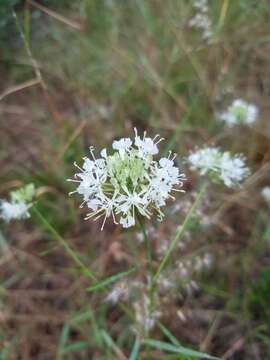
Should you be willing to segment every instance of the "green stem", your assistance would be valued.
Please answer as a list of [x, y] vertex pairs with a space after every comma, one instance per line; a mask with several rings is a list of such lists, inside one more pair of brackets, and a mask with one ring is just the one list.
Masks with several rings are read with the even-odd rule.
[[148, 268], [152, 279], [153, 271], [152, 260], [152, 256], [151, 243], [146, 231], [145, 225], [143, 219], [139, 218], [139, 222], [143, 235], [144, 241], [146, 245], [147, 259]]
[[[148, 294], [150, 301], [148, 310], [150, 317], [155, 305], [154, 302], [154, 296], [153, 275], [154, 277], [153, 268], [153, 262], [151, 244], [149, 237], [146, 231], [145, 224], [142, 218], [139, 217], [139, 223], [143, 234], [145, 245], [146, 243], [147, 260], [148, 270], [150, 277], [150, 281]], [[146, 359], [150, 360], [151, 358], [150, 348], [147, 344], [146, 351]], [[149, 330], [144, 329], [143, 332], [143, 337], [145, 338], [149, 338]]]
[[96, 277], [83, 263], [80, 259], [78, 255], [74, 252], [65, 239], [60, 235], [58, 233], [52, 226], [39, 211], [34, 205], [32, 208], [34, 212], [41, 221], [51, 233], [55, 238], [63, 246], [67, 253], [73, 260], [80, 269], [81, 269], [83, 273], [89, 277], [94, 281], [97, 282], [97, 278]]
[[201, 189], [196, 198], [194, 202], [184, 220], [183, 224], [179, 226], [176, 232], [176, 234], [170, 245], [170, 246], [167, 252], [163, 258], [154, 276], [153, 281], [153, 285], [154, 287], [156, 283], [158, 278], [168, 261], [170, 257], [178, 242], [182, 237], [191, 218], [194, 212], [198, 206], [204, 193], [205, 193], [206, 187], [206, 183], [202, 185]]

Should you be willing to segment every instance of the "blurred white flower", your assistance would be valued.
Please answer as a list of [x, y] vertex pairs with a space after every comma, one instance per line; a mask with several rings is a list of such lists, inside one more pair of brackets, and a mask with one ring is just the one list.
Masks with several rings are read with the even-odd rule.
[[229, 107], [227, 111], [219, 114], [219, 118], [223, 121], [230, 127], [231, 127], [238, 124], [247, 124], [249, 125], [255, 122], [257, 118], [258, 114], [258, 109], [256, 105], [248, 103], [245, 101], [241, 99], [235, 99]]
[[109, 303], [115, 304], [122, 298], [124, 298], [126, 300], [128, 293], [128, 288], [127, 284], [123, 282], [118, 282], [120, 283], [116, 283], [105, 299], [106, 302], [111, 302]]
[[227, 187], [233, 187], [239, 185], [249, 174], [249, 170], [245, 164], [245, 158], [241, 155], [233, 155], [229, 152], [223, 152], [217, 148], [213, 147], [196, 150], [190, 154], [187, 159], [189, 163], [192, 170], [196, 170], [202, 175], [210, 175], [214, 180], [218, 180], [223, 182]]
[[165, 292], [173, 288], [174, 286], [174, 282], [169, 278], [170, 277], [163, 274], [161, 274], [158, 279], [157, 282], [158, 290], [162, 292]]
[[217, 165], [217, 157], [218, 159], [220, 153], [218, 148], [212, 147], [208, 147], [210, 148], [206, 148], [200, 149], [191, 153], [188, 157], [188, 161], [192, 170], [196, 170], [199, 171], [200, 175], [204, 175], [208, 173], [210, 171], [216, 171]]
[[199, 272], [203, 271], [203, 270], [208, 268], [211, 267], [211, 266], [213, 262], [213, 257], [211, 254], [207, 253], [202, 256], [196, 256], [193, 261], [193, 267], [194, 271]]
[[138, 301], [134, 303], [135, 317], [137, 324], [143, 331], [148, 331], [152, 329], [155, 325], [157, 319], [162, 315], [160, 311], [156, 310], [151, 310], [150, 301], [149, 297], [145, 294], [143, 294], [141, 299]]
[[119, 223], [125, 228], [134, 226], [136, 214], [150, 219], [153, 211], [157, 213], [159, 221], [164, 217], [161, 207], [165, 205], [168, 199], [174, 199], [170, 192], [175, 191], [184, 191], [175, 188], [175, 186], [182, 188], [185, 177], [174, 164], [175, 155], [169, 154], [168, 158], [162, 158], [158, 161], [153, 159], [153, 155], [158, 154], [158, 149], [157, 145], [161, 140], [158, 135], [152, 139], [146, 136], [146, 131], [142, 138], [138, 135], [136, 128], [134, 145], [130, 138], [124, 138], [113, 142], [112, 147], [115, 151], [112, 155], [108, 155], [107, 150], [103, 149], [101, 153], [102, 158], [96, 160], [92, 146], [90, 149], [92, 160], [86, 157], [81, 169], [75, 162], [75, 164], [82, 172], [75, 174], [75, 179], [69, 179], [69, 181], [78, 182], [78, 188], [72, 193], [77, 192], [83, 196], [83, 204], [86, 204], [91, 211], [85, 219], [93, 218], [98, 219], [103, 216], [102, 230], [108, 217], [112, 216], [114, 223], [118, 223], [115, 216], [119, 216]]
[[4, 200], [0, 200], [0, 216], [4, 221], [9, 222], [12, 220], [17, 220], [29, 218], [30, 216], [29, 210], [32, 205], [31, 201], [32, 201], [35, 193], [35, 189], [33, 184], [29, 184], [15, 191], [10, 192], [10, 201]]
[[202, 12], [208, 12], [208, 1], [206, 0], [194, 0], [193, 2], [193, 6]]
[[190, 296], [194, 293], [193, 292], [198, 290], [199, 288], [199, 286], [197, 282], [193, 280], [189, 281], [191, 282], [186, 283], [184, 287], [188, 295]]
[[205, 0], [195, 0], [193, 4], [194, 8], [196, 8], [197, 12], [194, 16], [189, 22], [189, 26], [192, 27], [199, 29], [202, 31], [202, 36], [204, 40], [209, 41], [210, 41], [213, 35], [212, 27], [212, 23], [210, 19], [209, 14], [208, 2]]
[[261, 192], [262, 195], [264, 199], [268, 202], [270, 202], [270, 186], [266, 186], [268, 187], [264, 187]]
[[0, 204], [0, 217], [6, 221], [7, 222], [11, 221], [12, 220], [19, 219], [17, 220], [28, 218], [30, 217], [28, 210], [32, 206], [23, 202], [14, 202], [2, 201]]
[[227, 187], [233, 187], [239, 185], [249, 174], [249, 170], [246, 166], [245, 164], [245, 160], [241, 155], [237, 155], [233, 156], [228, 152], [224, 152], [226, 153], [223, 153], [220, 160], [219, 169], [219, 176], [220, 178], [224, 183]]

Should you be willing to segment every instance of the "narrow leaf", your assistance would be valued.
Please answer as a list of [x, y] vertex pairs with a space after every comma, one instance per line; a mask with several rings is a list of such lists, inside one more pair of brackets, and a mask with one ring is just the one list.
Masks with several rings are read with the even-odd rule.
[[89, 347], [89, 346], [88, 342], [84, 341], [80, 341], [75, 343], [74, 343], [67, 346], [65, 348], [62, 352], [62, 354], [66, 354], [71, 352], [74, 351], [80, 351], [85, 349]]
[[177, 339], [164, 325], [159, 322], [158, 321], [158, 325], [161, 330], [166, 337], [171, 341], [171, 343], [177, 346], [181, 346], [181, 345]]
[[137, 360], [138, 358], [139, 351], [140, 347], [140, 342], [138, 337], [136, 337], [133, 347], [132, 351], [130, 355], [129, 360]]
[[148, 346], [156, 348], [162, 350], [181, 354], [192, 357], [196, 357], [213, 360], [218, 360], [219, 358], [210, 355], [197, 351], [187, 348], [181, 346], [177, 346], [164, 342], [150, 339], [146, 339], [145, 341], [144, 339], [144, 344], [148, 345]]
[[136, 270], [135, 266], [127, 271], [121, 272], [111, 276], [105, 279], [100, 281], [99, 283], [88, 288], [87, 291], [92, 292], [94, 292], [103, 288], [114, 282], [127, 275], [128, 275]]

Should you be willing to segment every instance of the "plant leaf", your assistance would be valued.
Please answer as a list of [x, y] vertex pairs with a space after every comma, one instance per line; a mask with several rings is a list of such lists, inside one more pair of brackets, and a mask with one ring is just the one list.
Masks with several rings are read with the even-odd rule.
[[219, 358], [210, 355], [197, 351], [187, 348], [180, 346], [176, 346], [169, 343], [164, 342], [150, 339], [146, 339], [145, 341], [144, 339], [144, 344], [148, 345], [148, 346], [156, 348], [162, 350], [181, 354], [192, 357], [196, 357], [213, 360], [218, 360]]
[[132, 351], [130, 355], [129, 360], [137, 360], [139, 352], [140, 346], [140, 342], [138, 337], [136, 337], [133, 347]]
[[103, 280], [99, 281], [99, 283], [88, 288], [87, 287], [87, 291], [92, 292], [99, 290], [105, 287], [114, 282], [127, 275], [128, 275], [136, 270], [136, 268], [134, 267], [126, 271], [118, 273], [107, 278]]

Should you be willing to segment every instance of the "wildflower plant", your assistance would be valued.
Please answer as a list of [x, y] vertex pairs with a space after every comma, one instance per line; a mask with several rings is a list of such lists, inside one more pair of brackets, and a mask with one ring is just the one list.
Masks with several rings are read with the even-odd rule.
[[[171, 192], [178, 191], [182, 192], [183, 183], [186, 178], [175, 164], [176, 154], [169, 153], [168, 157], [156, 158], [159, 152], [158, 145], [163, 139], [158, 135], [153, 138], [147, 137], [146, 132], [139, 137], [136, 127], [134, 139], [128, 138], [122, 138], [112, 142], [112, 149], [102, 149], [98, 158], [95, 154], [94, 148], [90, 147], [91, 158], [84, 157], [82, 166], [74, 165], [79, 169], [74, 178], [68, 180], [77, 183], [77, 188], [69, 194], [77, 193], [83, 196], [82, 206], [86, 205], [89, 210], [86, 219], [102, 220], [102, 230], [108, 217], [112, 217], [115, 224], [120, 224], [124, 228], [135, 226], [137, 218], [141, 224], [142, 237], [146, 246], [147, 260], [140, 265], [146, 269], [146, 273], [136, 274], [133, 280], [116, 282], [103, 301], [114, 306], [121, 302], [131, 302], [135, 323], [131, 328], [138, 334], [147, 338], [163, 314], [163, 305], [168, 303], [168, 299], [173, 297], [178, 298], [180, 289], [187, 295], [198, 289], [198, 284], [192, 277], [211, 266], [212, 256], [208, 256], [178, 261], [175, 265], [173, 270], [167, 266], [174, 250], [184, 236], [206, 191], [206, 186], [202, 186], [188, 210], [182, 224], [178, 225], [172, 238], [168, 241], [162, 254], [152, 246], [149, 238], [150, 232], [146, 230], [143, 218], [149, 219], [155, 214], [160, 222], [164, 218], [163, 208], [170, 199], [175, 200]], [[223, 152], [218, 148], [213, 147], [196, 150], [188, 156], [187, 160], [193, 170], [198, 170], [201, 175], [208, 175], [216, 181], [222, 182], [229, 187], [238, 186], [249, 173], [242, 155], [233, 155], [229, 152]], [[183, 247], [178, 246], [179, 253]]]
[[257, 119], [258, 115], [258, 109], [256, 105], [247, 102], [241, 99], [235, 99], [229, 107], [227, 111], [223, 112], [218, 115], [220, 119], [221, 120], [225, 122], [229, 127], [231, 127], [235, 125], [245, 124], [250, 125], [254, 123]]
[[10, 192], [10, 201], [4, 200], [0, 200], [0, 216], [4, 221], [9, 222], [12, 220], [16, 220], [25, 219], [30, 217], [29, 209], [31, 208], [33, 199], [35, 194], [35, 189], [33, 184], [29, 184], [24, 187], [14, 191]]
[[101, 158], [96, 158], [94, 152], [94, 148], [90, 147], [92, 159], [85, 157], [82, 168], [75, 163], [75, 166], [82, 172], [75, 174], [75, 179], [68, 179], [79, 184], [77, 189], [71, 193], [78, 193], [83, 196], [83, 200], [82, 207], [85, 203], [90, 211], [87, 215], [86, 219], [92, 218], [96, 220], [103, 217], [102, 230], [107, 218], [111, 215], [115, 224], [120, 223], [125, 229], [135, 225], [135, 220], [138, 215], [149, 219], [154, 212], [157, 216], [159, 221], [165, 216], [161, 209], [166, 205], [166, 201], [174, 198], [171, 194], [172, 191], [183, 191], [181, 189], [185, 176], [174, 163], [176, 155], [170, 152], [167, 158], [163, 157], [158, 160], [154, 160], [154, 156], [158, 154], [158, 145], [163, 139], [158, 135], [153, 138], [147, 137], [145, 131], [143, 137], [139, 136], [135, 127], [135, 137], [133, 141], [129, 138], [123, 138], [113, 142], [112, 147], [113, 151], [108, 152], [106, 148], [100, 152]]
[[226, 186], [230, 188], [236, 187], [240, 185], [243, 180], [248, 176], [250, 172], [248, 168], [245, 164], [245, 158], [241, 155], [232, 155], [229, 151], [224, 152], [216, 147], [205, 147], [205, 148], [194, 150], [196, 151], [191, 152], [187, 159], [191, 169], [198, 171], [200, 175], [209, 175], [212, 180], [216, 182], [222, 182]]

